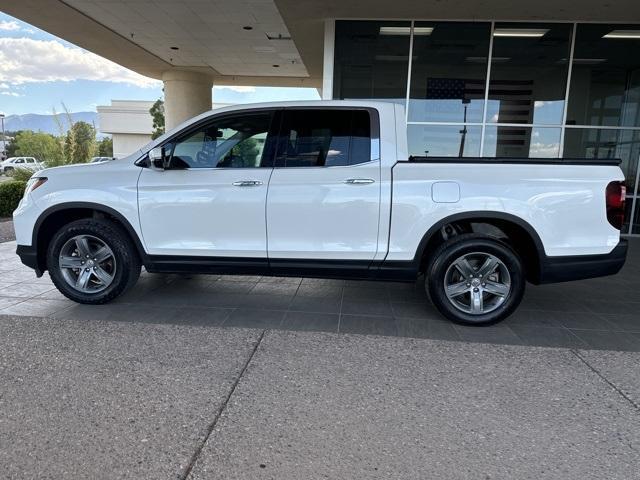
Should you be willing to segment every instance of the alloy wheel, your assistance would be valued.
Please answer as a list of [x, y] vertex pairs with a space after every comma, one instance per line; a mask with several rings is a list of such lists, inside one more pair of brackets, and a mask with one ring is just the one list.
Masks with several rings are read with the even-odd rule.
[[59, 267], [63, 277], [69, 286], [82, 293], [89, 294], [100, 292], [107, 288], [113, 282], [116, 270], [116, 263], [113, 251], [105, 242], [94, 236], [88, 235], [78, 235], [71, 238], [63, 245], [59, 257]]
[[501, 260], [492, 254], [480, 252], [472, 252], [464, 255], [456, 259], [447, 269], [444, 279], [444, 286], [446, 297], [453, 306], [463, 312], [473, 315], [481, 315], [489, 313], [500, 307], [507, 299], [511, 291], [511, 277], [507, 268]]

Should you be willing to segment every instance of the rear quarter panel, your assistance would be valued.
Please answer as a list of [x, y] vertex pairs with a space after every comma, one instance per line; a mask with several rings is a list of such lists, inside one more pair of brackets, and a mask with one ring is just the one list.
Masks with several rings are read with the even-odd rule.
[[[434, 224], [451, 215], [467, 212], [499, 212], [513, 215], [528, 223], [538, 233], [547, 256], [589, 255], [609, 253], [619, 241], [619, 231], [612, 227], [606, 219], [605, 190], [609, 181], [624, 180], [622, 171], [616, 166], [545, 165], [528, 164], [408, 163], [400, 162], [393, 167], [392, 212], [388, 260], [412, 260], [422, 237]], [[432, 198], [432, 187], [435, 182], [453, 182], [459, 185], [459, 201], [436, 204]]]

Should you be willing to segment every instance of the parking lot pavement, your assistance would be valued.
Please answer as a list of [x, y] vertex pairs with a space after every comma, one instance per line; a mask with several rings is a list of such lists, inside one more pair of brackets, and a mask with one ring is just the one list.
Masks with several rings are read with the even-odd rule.
[[640, 410], [633, 398], [637, 391], [639, 353], [492, 345], [404, 338], [220, 327], [203, 325], [162, 325], [145, 321], [52, 319], [0, 316], [0, 464], [5, 478], [257, 479], [384, 478], [437, 478], [598, 479], [627, 480], [639, 478]]
[[435, 478], [458, 479], [481, 478], [554, 479], [639, 479], [640, 411], [571, 351], [512, 346], [473, 345], [450, 342], [268, 331], [191, 472], [191, 479], [270, 478], [284, 479], [345, 478]]
[[123, 319], [132, 321], [184, 325], [198, 325], [335, 332], [501, 344], [596, 349], [620, 351], [640, 351], [640, 239], [632, 238], [630, 242], [629, 258], [621, 273], [615, 276], [562, 284], [535, 286], [529, 285], [524, 299], [516, 314], [496, 326], [481, 328], [459, 326], [444, 320], [426, 298], [421, 280], [414, 284], [242, 276], [205, 275], [192, 277], [143, 273], [137, 285], [128, 293], [109, 305], [89, 306], [74, 304], [55, 290], [47, 275], [38, 280], [32, 271], [22, 265], [15, 253], [15, 242], [0, 243], [0, 314], [53, 317], [60, 319]]
[[185, 473], [195, 453], [206, 437], [209, 428], [252, 354], [262, 332], [236, 329], [214, 329], [119, 322], [84, 322], [18, 317], [0, 316], [0, 465], [2, 478], [118, 478], [145, 479], [178, 478]]

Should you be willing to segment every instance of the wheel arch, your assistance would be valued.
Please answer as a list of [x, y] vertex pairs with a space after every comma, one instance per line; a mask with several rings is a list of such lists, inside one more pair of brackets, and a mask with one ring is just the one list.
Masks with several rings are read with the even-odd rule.
[[135, 246], [140, 259], [144, 261], [146, 254], [142, 243], [136, 231], [126, 217], [116, 210], [104, 205], [88, 202], [65, 202], [48, 208], [40, 214], [34, 225], [32, 236], [32, 245], [36, 248], [38, 270], [42, 271], [46, 270], [46, 250], [51, 239], [62, 225], [85, 218], [106, 218], [121, 226]]
[[546, 257], [543, 243], [535, 229], [528, 222], [517, 216], [503, 212], [485, 211], [471, 211], [454, 214], [441, 219], [429, 228], [420, 241], [414, 260], [420, 272], [424, 270], [429, 257], [429, 253], [434, 251], [445, 240], [440, 233], [447, 225], [456, 225], [467, 229], [472, 225], [489, 225], [503, 233], [514, 250], [519, 254], [523, 261], [528, 281], [535, 283], [539, 283], [543, 259]]

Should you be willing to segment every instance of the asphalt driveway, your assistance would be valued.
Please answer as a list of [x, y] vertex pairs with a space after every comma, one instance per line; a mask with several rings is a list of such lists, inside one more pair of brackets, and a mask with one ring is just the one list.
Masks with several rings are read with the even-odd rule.
[[404, 338], [120, 321], [54, 319], [0, 316], [0, 464], [4, 478], [261, 479], [356, 478], [360, 479], [421, 478], [613, 479], [628, 480], [640, 478], [640, 376], [639, 353], [494, 345]]

